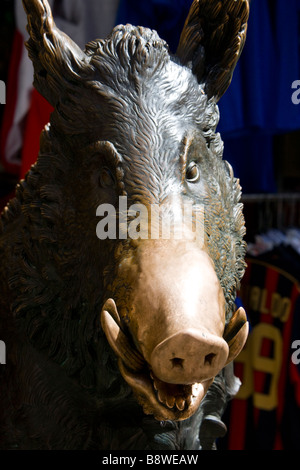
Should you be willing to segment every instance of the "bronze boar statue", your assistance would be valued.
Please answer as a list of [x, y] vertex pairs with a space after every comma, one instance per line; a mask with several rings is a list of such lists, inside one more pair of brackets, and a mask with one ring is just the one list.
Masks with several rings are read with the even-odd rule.
[[[222, 159], [223, 144], [216, 130], [219, 118], [217, 103], [229, 85], [245, 41], [249, 9], [248, 0], [194, 0], [182, 32], [176, 55], [171, 55], [167, 45], [154, 30], [128, 25], [115, 27], [107, 39], [90, 42], [83, 51], [55, 25], [47, 0], [23, 0], [28, 19], [29, 38], [27, 46], [35, 71], [34, 86], [54, 107], [50, 124], [42, 131], [38, 161], [16, 188], [16, 195], [3, 212], [0, 223], [0, 338], [6, 348], [6, 364], [0, 365], [0, 449], [198, 449], [215, 448], [215, 441], [226, 429], [220, 417], [238, 385], [230, 366], [247, 339], [248, 325], [244, 309], [235, 307], [236, 293], [245, 270], [245, 232], [240, 185], [228, 163]], [[149, 211], [148, 226], [141, 234], [141, 207]], [[161, 224], [168, 219], [172, 230], [167, 238], [162, 235]], [[190, 208], [189, 218], [179, 216], [186, 205]], [[155, 233], [148, 237], [150, 225], [155, 227]], [[131, 224], [139, 225], [136, 231], [129, 230]]]

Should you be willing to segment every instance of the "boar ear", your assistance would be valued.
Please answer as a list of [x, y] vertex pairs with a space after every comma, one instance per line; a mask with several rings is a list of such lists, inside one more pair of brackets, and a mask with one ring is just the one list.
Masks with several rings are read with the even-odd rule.
[[80, 77], [88, 67], [88, 58], [84, 52], [66, 35], [57, 28], [54, 22], [50, 7], [47, 0], [23, 0], [23, 4], [28, 20], [28, 24], [27, 29], [29, 33], [30, 37], [26, 44], [29, 54], [34, 66], [34, 84], [38, 91], [55, 107], [58, 97], [64, 88], [64, 84], [69, 86], [76, 86]]
[[194, 74], [196, 75], [199, 82], [204, 84], [206, 93], [210, 99], [214, 96], [217, 102], [227, 89], [232, 79], [232, 75], [245, 43], [249, 13], [249, 0], [194, 0], [182, 32], [177, 52], [177, 55], [183, 65], [191, 66]]

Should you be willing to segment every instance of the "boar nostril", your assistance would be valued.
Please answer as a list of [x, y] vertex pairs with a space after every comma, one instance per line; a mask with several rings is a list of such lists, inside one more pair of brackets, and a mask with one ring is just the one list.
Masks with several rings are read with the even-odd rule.
[[175, 368], [182, 368], [183, 370], [183, 365], [184, 359], [178, 358], [177, 357], [172, 359], [171, 358], [172, 367]]
[[205, 356], [204, 364], [207, 365], [212, 365], [213, 360], [216, 356], [216, 355], [212, 353]]

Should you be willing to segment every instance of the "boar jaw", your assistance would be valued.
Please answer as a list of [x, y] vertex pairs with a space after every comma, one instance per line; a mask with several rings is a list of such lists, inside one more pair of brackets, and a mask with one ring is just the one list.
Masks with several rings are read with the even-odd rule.
[[124, 379], [131, 387], [139, 403], [143, 406], [144, 414], [153, 414], [156, 419], [160, 421], [164, 421], [168, 420], [179, 421], [187, 419], [195, 413], [213, 380], [211, 379], [200, 384], [186, 385], [176, 385], [163, 382], [156, 378], [151, 371], [138, 374], [134, 373], [127, 368], [121, 360], [119, 364], [120, 371]]
[[104, 305], [101, 315], [101, 321], [104, 332], [111, 347], [119, 359], [118, 363], [120, 371], [124, 379], [131, 387], [139, 402], [143, 407], [145, 413], [154, 415], [157, 420], [183, 420], [193, 415], [199, 406], [207, 390], [213, 379], [207, 380], [202, 383], [186, 384], [171, 384], [164, 382], [157, 378], [139, 351], [135, 348], [131, 339], [126, 336], [121, 327], [121, 321], [114, 301], [110, 298]]
[[[188, 418], [194, 414], [199, 406], [214, 378], [205, 380], [200, 383], [188, 384], [172, 384], [164, 382], [156, 377], [140, 352], [136, 349], [131, 340], [122, 330], [121, 325], [121, 321], [114, 301], [110, 298], [104, 305], [101, 315], [101, 320], [102, 326], [111, 347], [119, 359], [118, 363], [120, 371], [125, 381], [129, 384], [146, 414], [153, 414], [157, 420], [175, 420], [180, 421]], [[225, 329], [224, 335], [224, 339], [228, 342], [229, 352], [227, 363], [234, 359], [234, 358], [242, 348], [246, 340], [248, 332], [248, 324], [244, 310], [241, 307], [233, 316], [231, 320]]]
[[133, 346], [132, 342], [121, 329], [121, 322], [114, 301], [110, 298], [104, 305], [101, 315], [101, 320], [102, 326], [111, 347], [119, 359], [118, 365], [121, 373], [126, 382], [130, 385], [139, 402], [143, 407], [145, 414], [154, 414], [155, 418], [159, 420], [181, 420], [186, 419], [192, 415], [199, 406], [212, 380], [208, 380], [201, 383], [189, 384], [185, 385], [179, 384], [169, 384], [158, 379], [148, 365], [138, 350]]

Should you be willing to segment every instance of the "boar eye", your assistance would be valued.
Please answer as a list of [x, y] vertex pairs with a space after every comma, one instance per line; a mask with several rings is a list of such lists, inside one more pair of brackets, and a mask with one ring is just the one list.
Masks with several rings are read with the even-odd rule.
[[99, 178], [99, 182], [102, 187], [109, 187], [113, 185], [114, 185], [115, 181], [113, 176], [111, 172], [108, 168], [102, 168]]
[[187, 168], [186, 173], [186, 180], [189, 182], [194, 183], [198, 181], [200, 177], [200, 170], [198, 164], [195, 162], [191, 162]]

